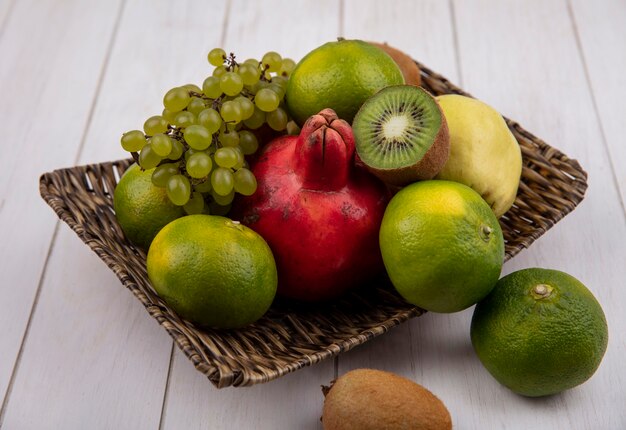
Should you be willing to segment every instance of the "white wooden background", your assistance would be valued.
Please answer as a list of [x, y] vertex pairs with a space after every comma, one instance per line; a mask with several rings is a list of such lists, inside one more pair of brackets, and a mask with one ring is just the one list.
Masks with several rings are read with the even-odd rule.
[[[456, 429], [626, 429], [626, 167], [626, 0], [452, 0], [448, 1], [302, 0], [280, 1], [104, 0], [0, 0], [0, 118], [4, 125], [0, 148], [0, 427], [6, 429], [318, 429], [322, 403], [321, 385], [352, 368], [371, 367], [398, 372], [428, 387], [448, 405]], [[589, 189], [583, 204], [528, 249], [505, 265], [504, 272], [538, 266], [564, 270], [579, 278], [592, 290], [605, 309], [610, 331], [609, 347], [600, 369], [588, 383], [562, 394], [537, 400], [516, 396], [495, 382], [480, 364], [471, 347], [468, 330], [472, 309], [453, 315], [426, 314], [349, 353], [258, 387], [217, 390], [195, 369], [167, 335], [97, 257], [50, 210], [38, 195], [38, 175], [56, 168], [123, 158], [118, 138], [123, 131], [139, 127], [148, 116], [159, 112], [162, 94], [173, 85], [202, 81], [209, 71], [205, 53], [219, 45], [245, 58], [273, 49], [296, 60], [315, 47], [338, 36], [388, 41], [485, 101], [581, 163], [589, 174]]]

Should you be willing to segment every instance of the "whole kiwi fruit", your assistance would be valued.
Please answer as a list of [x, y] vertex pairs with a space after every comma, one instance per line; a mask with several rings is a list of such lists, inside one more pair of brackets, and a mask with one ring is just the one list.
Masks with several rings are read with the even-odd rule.
[[422, 88], [409, 85], [397, 85], [384, 88], [365, 101], [355, 116], [352, 124], [355, 140], [356, 152], [367, 169], [388, 185], [401, 186], [420, 180], [432, 179], [443, 168], [449, 156], [450, 142], [446, 119], [438, 103], [432, 95]]
[[389, 372], [370, 369], [358, 369], [346, 373], [335, 381], [331, 388], [326, 390], [322, 420], [324, 430], [397, 430], [401, 429], [414, 430], [448, 430], [453, 427], [449, 412], [443, 403], [427, 389], [412, 381]]
[[407, 85], [421, 86], [421, 76], [420, 69], [412, 58], [402, 51], [389, 45], [385, 41], [384, 43], [372, 42], [367, 42], [386, 52], [396, 63], [400, 69]]

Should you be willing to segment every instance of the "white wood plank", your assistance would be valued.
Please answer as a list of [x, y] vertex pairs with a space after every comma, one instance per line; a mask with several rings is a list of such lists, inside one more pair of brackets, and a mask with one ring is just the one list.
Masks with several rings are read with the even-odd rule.
[[626, 77], [623, 71], [626, 67], [626, 50], [623, 45], [626, 40], [626, 2], [618, 0], [608, 0], [601, 2], [600, 6], [596, 3], [577, 0], [571, 0], [571, 7], [575, 27], [578, 33], [586, 67], [590, 80], [600, 120], [609, 149], [613, 168], [615, 172], [622, 199], [622, 207], [626, 199], [626, 148], [624, 144], [624, 120], [626, 116]]
[[458, 76], [454, 48], [454, 31], [448, 2], [434, 0], [422, 1], [408, 1], [396, 0], [383, 2], [375, 1], [345, 0], [343, 29], [345, 37], [382, 42], [386, 42], [395, 47], [402, 50], [416, 60], [445, 76], [453, 82], [458, 83]]
[[3, 280], [0, 284], [0, 394], [4, 398], [23, 337], [56, 222], [56, 218], [38, 195], [38, 176], [45, 171], [72, 164], [75, 159], [90, 106], [117, 14], [119, 1], [90, 4], [82, 1], [48, 2], [20, 0], [15, 5], [0, 39], [0, 91], [3, 100], [0, 104], [0, 114], [5, 125], [1, 144], [0, 170], [3, 174], [0, 183], [0, 235], [3, 245], [0, 249], [0, 270]]
[[250, 387], [217, 389], [203, 375], [196, 371], [191, 362], [177, 349], [175, 353], [163, 420], [163, 429], [209, 429], [216, 430], [249, 429], [267, 430], [280, 429], [296, 429], [300, 430], [321, 429], [320, 420], [324, 397], [321, 391], [321, 384], [328, 385], [333, 378], [333, 360], [327, 360], [310, 368], [306, 368], [267, 383]]
[[48, 267], [43, 287], [5, 414], [3, 428], [10, 429], [154, 429], [158, 428], [168, 366], [171, 340], [155, 321], [150, 319], [141, 305], [130, 292], [122, 288], [114, 274], [92, 252], [85, 252], [85, 246], [69, 228], [63, 227], [59, 234]]
[[[53, 252], [5, 416], [5, 428], [158, 428], [169, 366], [172, 341], [131, 294], [123, 288], [115, 276], [64, 224]], [[171, 86], [199, 80], [203, 74], [195, 72], [205, 67], [206, 43], [218, 43], [225, 5], [214, 5], [212, 14], [207, 14], [207, 7], [195, 2], [173, 4], [167, 1], [137, 0], [127, 4], [99, 92], [79, 163], [93, 162], [126, 157], [119, 145], [119, 137], [124, 130], [141, 127], [145, 118], [160, 111], [162, 95]]]
[[[625, 236], [624, 220], [601, 139], [566, 8], [562, 2], [535, 2], [531, 8], [521, 3], [489, 1], [467, 2], [454, 2], [460, 51], [462, 78], [465, 89], [494, 106], [572, 157], [578, 158], [590, 176], [590, 188], [583, 204], [531, 247], [505, 266], [504, 273], [527, 267], [547, 267], [568, 271], [589, 286], [605, 309], [611, 335], [608, 352], [597, 374], [583, 386], [560, 395], [534, 400], [522, 398], [501, 387], [483, 368], [473, 352], [468, 336], [472, 309], [453, 315], [427, 315], [411, 322], [408, 329], [400, 328], [377, 340], [340, 358], [340, 373], [356, 367], [373, 366], [404, 374], [425, 385], [441, 397], [450, 409], [456, 428], [573, 428], [622, 428], [626, 420], [623, 409], [625, 373], [620, 358], [624, 356], [626, 325], [623, 318], [626, 296], [621, 286], [625, 273], [626, 250], [622, 243]], [[441, 46], [444, 51], [453, 47]]]
[[235, 52], [239, 58], [243, 59], [251, 57], [259, 59], [265, 52], [273, 50], [278, 52], [285, 57], [290, 57], [297, 62], [308, 52], [326, 42], [336, 40], [340, 33], [339, 16], [339, 3], [332, 0], [317, 0], [313, 2], [306, 0], [297, 0], [286, 2], [279, 2], [275, 0], [263, 2], [263, 7], [255, 2], [241, 0], [233, 0], [231, 6], [231, 12], [225, 36], [224, 50]]
[[6, 28], [8, 20], [10, 17], [12, 8], [14, 7], [16, 0], [0, 0], [0, 38], [1, 38], [5, 28]]
[[[305, 429], [321, 427], [319, 420], [323, 398], [320, 389], [320, 384], [326, 384], [333, 378], [333, 361], [329, 360], [268, 383], [248, 388], [215, 389], [205, 377], [194, 370], [182, 353], [176, 351], [164, 412], [163, 429], [195, 428], [228, 429], [238, 428], [245, 429]], [[271, 49], [296, 60], [318, 45], [334, 39], [339, 32], [338, 3], [331, 1], [314, 2], [296, 1], [290, 2], [266, 1], [256, 7], [257, 3], [233, 1], [231, 5], [231, 15], [223, 43], [224, 49], [235, 52], [242, 59], [252, 56], [257, 58]]]
[[214, 2], [133, 0], [128, 6], [128, 10], [123, 20], [119, 35], [94, 113], [92, 122], [79, 163], [99, 162], [130, 157], [122, 148], [119, 141], [123, 132], [134, 129], [141, 129], [145, 120], [152, 115], [161, 114], [163, 95], [172, 87], [189, 83], [200, 85], [213, 69], [207, 61], [207, 53], [213, 47], [219, 45], [226, 8], [226, 2]]

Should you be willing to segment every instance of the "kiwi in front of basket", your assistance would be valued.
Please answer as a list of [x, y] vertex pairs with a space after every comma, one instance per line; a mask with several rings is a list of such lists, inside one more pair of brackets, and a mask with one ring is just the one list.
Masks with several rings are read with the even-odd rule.
[[330, 387], [323, 387], [325, 395], [322, 420], [324, 430], [380, 430], [403, 429], [446, 430], [453, 428], [450, 413], [442, 402], [428, 390], [417, 383], [393, 373], [371, 369], [356, 369], [345, 374], [336, 380]]
[[368, 99], [357, 113], [352, 124], [354, 133], [357, 154], [368, 170], [389, 185], [402, 186], [420, 180], [431, 179], [440, 171], [448, 159], [450, 144], [447, 122], [438, 102], [424, 88], [408, 85], [398, 85], [384, 88]]

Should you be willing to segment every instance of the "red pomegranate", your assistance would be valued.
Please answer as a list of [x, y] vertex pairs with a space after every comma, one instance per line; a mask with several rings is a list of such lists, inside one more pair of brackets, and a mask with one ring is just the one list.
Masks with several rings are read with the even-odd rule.
[[340, 119], [332, 109], [326, 109], [308, 119], [299, 136], [283, 136], [272, 141], [262, 151], [252, 169], [257, 179], [258, 187], [254, 195], [237, 200], [230, 214], [263, 236], [272, 249], [277, 265], [279, 282], [278, 291], [282, 296], [305, 301], [317, 301], [333, 298], [384, 270], [378, 242], [379, 228], [388, 199], [388, 194], [384, 185], [354, 162], [355, 148], [352, 130], [348, 123]]

